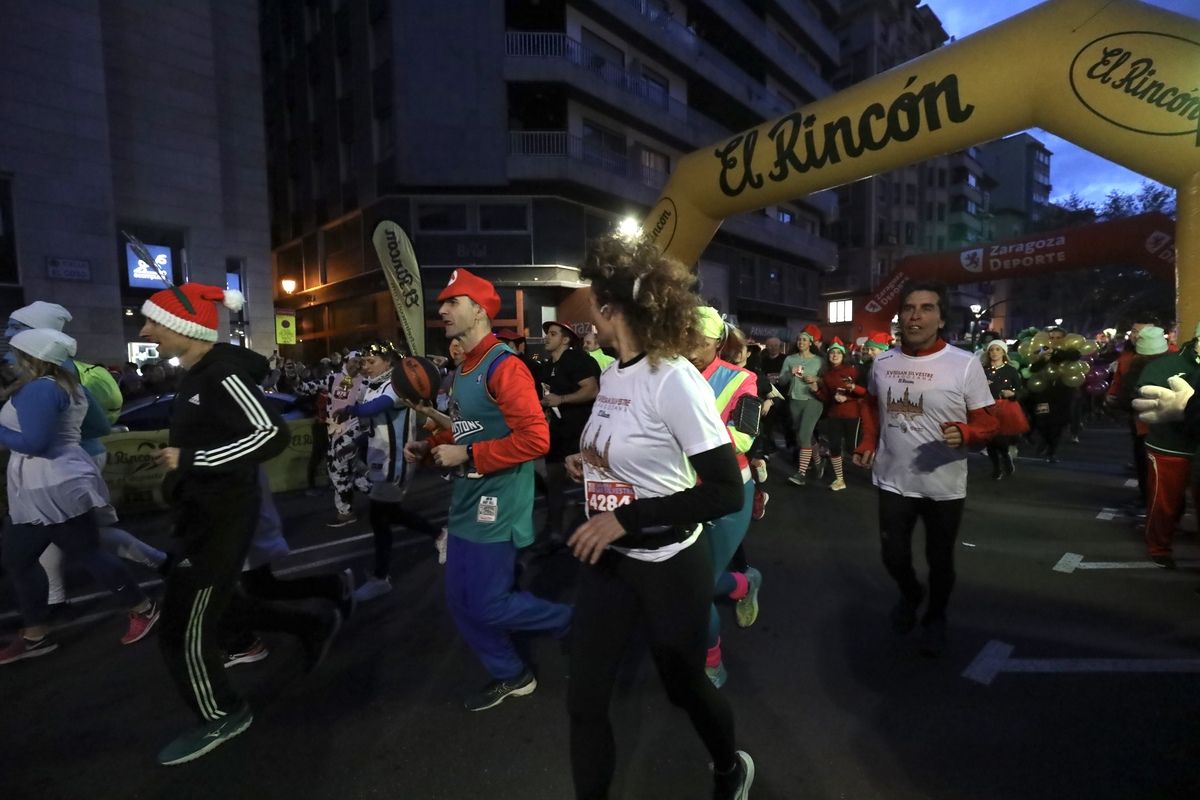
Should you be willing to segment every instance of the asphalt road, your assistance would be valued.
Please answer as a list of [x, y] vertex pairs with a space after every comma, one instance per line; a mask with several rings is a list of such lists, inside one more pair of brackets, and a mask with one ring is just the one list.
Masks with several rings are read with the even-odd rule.
[[[959, 579], [950, 610], [950, 645], [940, 660], [920, 657], [912, 639], [897, 639], [886, 619], [896, 593], [878, 558], [875, 493], [865, 473], [853, 472], [847, 492], [787, 485], [784, 465], [773, 464], [767, 518], [753, 525], [747, 544], [751, 560], [765, 574], [760, 622], [748, 631], [735, 628], [729, 608], [723, 639], [740, 745], [755, 757], [759, 774], [751, 797], [1023, 800], [1196, 798], [1200, 782], [1200, 553], [1194, 532], [1178, 539], [1179, 571], [1150, 566], [1129, 518], [1104, 512], [1129, 502], [1126, 434], [1116, 427], [1086, 431], [1082, 445], [1066, 445], [1056, 466], [1022, 458], [1013, 481], [992, 482], [986, 457], [971, 456], [970, 495], [957, 553]], [[359, 610], [318, 672], [304, 676], [297, 644], [271, 635], [272, 657], [233, 672], [256, 712], [248, 733], [197, 762], [176, 768], [158, 767], [153, 756], [191, 720], [171, 688], [153, 640], [121, 648], [122, 620], [108, 612], [107, 599], [79, 602], [58, 635], [63, 647], [53, 656], [0, 668], [0, 798], [471, 798], [538, 800], [570, 798], [564, 655], [550, 639], [527, 642], [540, 684], [536, 693], [475, 715], [461, 709], [460, 698], [487, 678], [457, 636], [441, 595], [441, 576], [428, 539], [409, 539], [398, 544], [393, 593]], [[634, 646], [612, 707], [620, 756], [614, 799], [708, 798], [706, 753], [681, 714], [670, 706], [641, 647]], [[329, 498], [279, 497], [297, 553], [288, 568], [331, 570], [353, 565], [361, 576], [370, 561], [366, 526], [328, 530]], [[568, 558], [535, 561], [522, 579], [541, 593], [570, 598], [574, 567]], [[444, 514], [445, 484], [429, 476], [414, 499], [433, 516]], [[164, 541], [158, 519], [127, 521], [151, 541]], [[11, 609], [11, 593], [2, 587], [0, 605]]]

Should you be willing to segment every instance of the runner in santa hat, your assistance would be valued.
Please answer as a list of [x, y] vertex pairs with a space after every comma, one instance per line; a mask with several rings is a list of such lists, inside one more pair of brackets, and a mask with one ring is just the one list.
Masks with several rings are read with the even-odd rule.
[[168, 446], [155, 453], [156, 462], [167, 470], [162, 493], [172, 509], [180, 558], [166, 575], [159, 642], [169, 670], [182, 696], [197, 716], [199, 724], [167, 745], [158, 755], [161, 765], [179, 764], [198, 758], [248, 728], [252, 721], [251, 710], [226, 679], [220, 643], [220, 620], [230, 605], [259, 516], [261, 497], [257, 466], [281, 452], [289, 442], [288, 428], [264, 400], [257, 386], [268, 372], [267, 358], [247, 349], [219, 342], [218, 302], [235, 311], [242, 307], [242, 294], [194, 282], [156, 292], [144, 303], [142, 337], [157, 344], [162, 358], [178, 358], [184, 370], [174, 401]]
[[858, 368], [848, 362], [845, 345], [836, 336], [827, 349], [826, 363], [816, 387], [816, 395], [825, 405], [824, 417], [819, 424], [828, 443], [835, 478], [830, 487], [833, 491], [845, 490], [843, 455], [844, 451], [852, 451], [856, 445], [860, 421], [860, 399], [866, 395], [866, 390], [858, 380]]

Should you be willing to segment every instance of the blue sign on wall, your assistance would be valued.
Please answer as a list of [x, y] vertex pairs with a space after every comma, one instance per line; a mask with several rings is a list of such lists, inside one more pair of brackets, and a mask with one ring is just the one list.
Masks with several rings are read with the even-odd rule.
[[[147, 264], [137, 258], [129, 244], [126, 244], [128, 278], [130, 287], [155, 290], [160, 290], [166, 287], [154, 265]], [[173, 281], [173, 267], [172, 256], [170, 248], [151, 244], [145, 244], [146, 249], [154, 259], [156, 264], [169, 279]]]

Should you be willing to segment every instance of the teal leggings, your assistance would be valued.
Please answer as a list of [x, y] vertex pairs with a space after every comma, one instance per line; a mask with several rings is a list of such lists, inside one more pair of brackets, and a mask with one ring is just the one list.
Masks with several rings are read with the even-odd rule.
[[791, 398], [788, 402], [788, 407], [799, 447], [812, 448], [815, 427], [822, 414], [824, 407], [822, 402], [814, 398], [798, 400]]
[[[747, 533], [752, 513], [755, 484], [752, 480], [745, 483], [743, 491], [744, 502], [741, 510], [716, 520], [706, 526], [706, 538], [712, 555], [715, 574], [715, 597], [726, 596], [737, 587], [727, 568], [730, 560]], [[709, 649], [716, 645], [719, 638], [720, 622], [715, 603], [710, 610], [708, 645]]]

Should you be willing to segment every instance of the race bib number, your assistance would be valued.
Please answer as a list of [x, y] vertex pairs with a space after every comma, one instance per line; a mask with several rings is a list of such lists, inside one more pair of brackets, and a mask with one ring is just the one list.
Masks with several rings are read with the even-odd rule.
[[481, 496], [477, 510], [477, 522], [482, 523], [496, 523], [498, 516], [498, 498], [493, 496]]
[[599, 513], [613, 511], [618, 507], [630, 504], [637, 498], [633, 486], [627, 483], [614, 481], [587, 481], [585, 488], [589, 512]]

